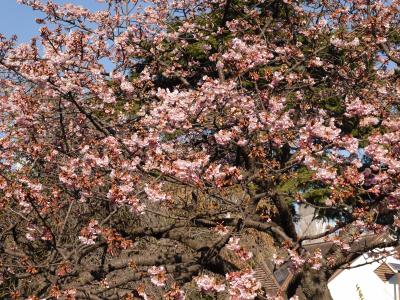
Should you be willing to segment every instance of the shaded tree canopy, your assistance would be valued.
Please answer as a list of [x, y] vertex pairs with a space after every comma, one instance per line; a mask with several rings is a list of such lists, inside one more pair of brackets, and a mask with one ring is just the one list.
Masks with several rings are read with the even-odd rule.
[[[28, 44], [18, 44], [16, 37], [8, 38], [0, 35], [0, 130], [3, 134], [0, 140], [0, 229], [0, 298], [7, 299], [285, 299], [298, 296], [307, 299], [330, 299], [326, 281], [335, 271], [362, 253], [399, 244], [400, 162], [399, 1], [336, 0], [318, 1], [266, 0], [158, 0], [148, 1], [104, 0], [108, 9], [94, 12], [73, 4], [59, 5], [54, 1], [18, 0], [42, 13], [40, 34]], [[335, 224], [319, 235], [300, 235], [296, 228], [296, 203], [314, 207], [319, 217], [332, 219]], [[276, 270], [290, 270], [290, 281], [271, 292], [263, 281]], [[321, 238], [333, 245], [326, 251], [304, 245]], [[113, 66], [111, 72], [105, 69], [104, 64]], [[364, 238], [373, 234], [383, 238]]]

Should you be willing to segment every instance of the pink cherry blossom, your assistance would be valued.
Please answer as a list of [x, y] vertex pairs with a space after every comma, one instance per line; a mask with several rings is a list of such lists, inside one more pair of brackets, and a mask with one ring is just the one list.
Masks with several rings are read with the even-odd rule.
[[83, 244], [87, 245], [91, 245], [95, 244], [95, 240], [97, 239], [98, 234], [102, 233], [97, 220], [93, 220], [88, 223], [87, 227], [86, 227], [81, 230], [81, 234], [78, 238]]
[[240, 300], [249, 300], [257, 298], [257, 293], [261, 288], [261, 283], [254, 278], [254, 270], [249, 269], [238, 272], [231, 272], [226, 275], [226, 279], [229, 284], [228, 292], [229, 291], [230, 299], [235, 300], [233, 299]]
[[206, 293], [215, 292], [223, 292], [225, 289], [225, 284], [219, 283], [215, 277], [212, 277], [208, 275], [204, 274], [196, 278], [195, 281], [198, 287], [201, 291]]
[[162, 184], [157, 184], [159, 185], [151, 185], [153, 186], [147, 185], [145, 186], [144, 190], [150, 201], [155, 202], [161, 202], [169, 200], [170, 198], [166, 193], [162, 192]]
[[156, 267], [158, 266], [153, 266], [148, 269], [148, 272], [150, 275], [151, 282], [155, 285], [161, 287], [165, 286], [167, 278], [165, 268], [162, 266]]

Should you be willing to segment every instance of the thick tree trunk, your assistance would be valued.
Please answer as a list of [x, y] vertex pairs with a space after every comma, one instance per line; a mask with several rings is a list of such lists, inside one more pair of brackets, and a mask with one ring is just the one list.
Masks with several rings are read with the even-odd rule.
[[309, 266], [305, 266], [303, 270], [295, 275], [292, 279], [287, 289], [287, 298], [297, 295], [300, 300], [333, 300], [329, 290], [327, 285], [329, 276], [322, 271], [313, 270]]
[[329, 290], [327, 285], [328, 279], [324, 272], [311, 269], [307, 269], [303, 271], [300, 282], [300, 286], [307, 300], [333, 300]]

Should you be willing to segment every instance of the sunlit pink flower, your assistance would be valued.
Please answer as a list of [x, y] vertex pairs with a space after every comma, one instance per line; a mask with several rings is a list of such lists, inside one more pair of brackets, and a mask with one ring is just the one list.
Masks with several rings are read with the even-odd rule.
[[173, 284], [171, 288], [168, 292], [164, 294], [164, 299], [167, 300], [185, 300], [186, 298], [184, 291], [179, 287], [175, 284]]
[[221, 145], [226, 145], [232, 140], [233, 136], [232, 132], [223, 130], [220, 131], [214, 135], [216, 142]]
[[324, 62], [318, 57], [317, 57], [313, 59], [309, 62], [311, 66], [320, 67], [324, 65]]
[[295, 271], [302, 267], [306, 260], [297, 253], [296, 251], [292, 250], [288, 250], [290, 266], [290, 268], [294, 270]]
[[225, 290], [225, 284], [219, 283], [218, 282], [216, 278], [205, 274], [195, 278], [195, 281], [198, 287], [201, 291], [206, 293], [213, 292], [221, 292]]
[[166, 276], [166, 272], [164, 267], [162, 266], [156, 267], [158, 266], [153, 266], [148, 269], [148, 272], [150, 275], [151, 282], [155, 285], [161, 287], [165, 286], [166, 280], [167, 280]]
[[223, 236], [229, 233], [229, 231], [227, 227], [222, 224], [218, 224], [217, 226], [212, 229], [220, 235]]
[[231, 237], [228, 242], [227, 247], [226, 245], [227, 249], [228, 249], [235, 252], [235, 253], [241, 260], [245, 261], [250, 259], [253, 257], [253, 253], [244, 249], [243, 247], [239, 245], [240, 239], [239, 237]]
[[146, 185], [144, 189], [145, 192], [149, 200], [153, 202], [161, 202], [169, 200], [170, 198], [166, 193], [162, 192], [162, 183], [160, 183], [156, 185]]
[[95, 244], [95, 240], [97, 239], [98, 234], [102, 233], [97, 220], [91, 220], [88, 225], [81, 230], [80, 235], [78, 238], [83, 244], [87, 245], [91, 245]]
[[257, 293], [261, 288], [261, 284], [254, 276], [254, 270], [248, 269], [243, 271], [227, 273], [226, 278], [229, 284], [228, 290], [230, 297], [230, 299], [234, 300], [251, 300], [257, 298]]
[[226, 245], [227, 249], [234, 251], [240, 250], [241, 246], [239, 245], [240, 239], [239, 237], [231, 237], [228, 242], [227, 247]]
[[367, 117], [363, 117], [360, 121], [360, 123], [359, 123], [361, 127], [365, 127], [373, 125], [377, 125], [379, 123], [379, 119], [376, 117], [371, 117], [365, 116]]
[[315, 174], [315, 178], [322, 181], [326, 182], [330, 182], [334, 180], [336, 178], [337, 174], [337, 173], [336, 169], [332, 168], [323, 168], [321, 166]]

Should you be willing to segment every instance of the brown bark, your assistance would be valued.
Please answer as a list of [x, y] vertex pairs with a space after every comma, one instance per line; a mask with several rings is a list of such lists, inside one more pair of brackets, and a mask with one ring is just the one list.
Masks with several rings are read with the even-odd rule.
[[300, 285], [301, 289], [305, 296], [307, 300], [332, 300], [332, 297], [328, 288], [328, 279], [325, 272], [319, 270], [315, 270], [308, 268], [303, 271], [301, 276]]

